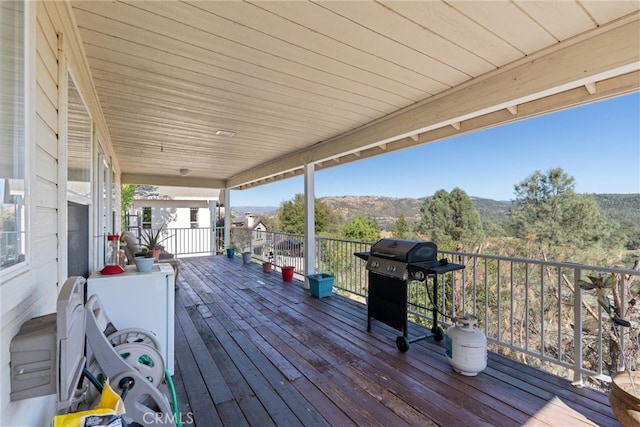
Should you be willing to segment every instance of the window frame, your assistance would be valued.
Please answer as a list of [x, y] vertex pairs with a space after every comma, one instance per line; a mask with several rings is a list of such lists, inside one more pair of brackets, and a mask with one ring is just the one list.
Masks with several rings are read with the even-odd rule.
[[[199, 208], [197, 207], [190, 207], [189, 213], [190, 217], [189, 216], [190, 224], [190, 228], [198, 228], [199, 226]], [[195, 221], [194, 218], [194, 213], [195, 215]]]
[[[141, 229], [153, 229], [153, 208], [148, 206], [144, 206], [146, 207], [141, 207], [141, 221], [140, 225]], [[146, 212], [148, 212], [149, 221], [145, 221]]]
[[22, 67], [23, 103], [22, 114], [24, 151], [23, 158], [24, 165], [23, 182], [23, 190], [24, 194], [22, 203], [24, 230], [23, 238], [24, 246], [23, 260], [0, 270], [3, 279], [0, 283], [0, 287], [7, 283], [13, 278], [22, 274], [29, 269], [32, 263], [32, 255], [30, 239], [34, 225], [34, 219], [32, 213], [32, 204], [29, 196], [32, 192], [33, 174], [33, 153], [35, 149], [35, 143], [34, 139], [36, 114], [35, 109], [36, 104], [35, 91], [36, 84], [30, 84], [36, 81], [36, 67], [35, 63], [36, 51], [36, 9], [35, 2], [25, 1], [14, 3], [22, 3], [23, 18], [22, 23], [23, 38], [22, 43], [23, 63]]

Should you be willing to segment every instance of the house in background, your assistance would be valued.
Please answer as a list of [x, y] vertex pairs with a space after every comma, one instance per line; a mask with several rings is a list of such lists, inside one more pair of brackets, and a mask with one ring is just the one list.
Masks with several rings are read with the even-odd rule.
[[127, 225], [127, 229], [134, 229], [138, 227], [156, 229], [161, 227], [170, 228], [189, 228], [212, 227], [216, 225], [214, 219], [219, 216], [217, 212], [220, 190], [215, 189], [167, 186], [157, 186], [151, 191], [136, 190], [128, 216], [132, 219]]
[[219, 215], [219, 190], [215, 189], [167, 186], [142, 186], [137, 188], [131, 207], [126, 216], [126, 228], [140, 237], [143, 229], [157, 230], [163, 228], [162, 237], [167, 239], [161, 243], [168, 252], [188, 254], [205, 253], [212, 253], [214, 249], [211, 244], [216, 233], [216, 219]]
[[[266, 233], [267, 229], [266, 225], [261, 221], [256, 221], [255, 215], [251, 212], [245, 212], [244, 219], [234, 219], [232, 222], [232, 234], [239, 237], [236, 242], [238, 246], [238, 250], [250, 249], [254, 254], [260, 256], [264, 255], [269, 251]], [[250, 247], [249, 244], [249, 233], [250, 235]]]

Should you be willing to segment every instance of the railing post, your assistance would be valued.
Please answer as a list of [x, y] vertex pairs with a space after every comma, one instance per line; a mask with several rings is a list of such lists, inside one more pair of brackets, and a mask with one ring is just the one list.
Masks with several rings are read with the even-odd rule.
[[581, 289], [578, 283], [581, 278], [581, 269], [576, 268], [574, 271], [574, 305], [573, 309], [574, 313], [574, 335], [573, 339], [574, 343], [574, 377], [572, 385], [579, 387], [583, 386], [582, 371], [582, 300], [582, 294]]

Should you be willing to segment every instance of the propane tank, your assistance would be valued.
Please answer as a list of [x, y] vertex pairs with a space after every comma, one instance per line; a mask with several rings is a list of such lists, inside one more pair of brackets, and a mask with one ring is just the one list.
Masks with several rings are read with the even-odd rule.
[[454, 318], [454, 325], [447, 329], [445, 340], [446, 342], [446, 352], [448, 361], [455, 371], [467, 376], [475, 376], [487, 367], [487, 349], [486, 338], [483, 332], [477, 329], [477, 318], [474, 316], [465, 316], [461, 318]]

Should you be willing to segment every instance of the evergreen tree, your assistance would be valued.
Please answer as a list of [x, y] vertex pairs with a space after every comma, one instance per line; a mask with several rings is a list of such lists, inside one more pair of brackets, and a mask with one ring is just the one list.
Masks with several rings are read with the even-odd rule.
[[550, 169], [546, 174], [537, 171], [520, 183], [515, 186], [516, 198], [514, 208], [510, 211], [511, 222], [515, 236], [531, 241], [535, 241], [540, 246], [573, 246], [579, 248], [585, 248], [603, 240], [608, 236], [610, 227], [606, 222], [595, 199], [589, 195], [579, 195], [574, 192], [574, 178], [569, 176], [560, 168]]
[[379, 228], [377, 223], [370, 218], [365, 218], [362, 216], [358, 216], [345, 224], [344, 229], [344, 235], [345, 239], [368, 242], [375, 242], [379, 240]]
[[404, 214], [400, 214], [400, 215], [395, 222], [392, 232], [393, 237], [401, 239], [405, 239], [409, 238], [410, 232], [410, 228], [409, 224], [406, 220]]
[[279, 224], [280, 226], [280, 231], [300, 234], [304, 233], [304, 199], [302, 194], [296, 194], [293, 199], [282, 203], [278, 213]]
[[431, 197], [426, 198], [421, 208], [422, 218], [418, 226], [418, 230], [443, 249], [450, 249], [471, 250], [475, 246], [481, 244], [483, 239], [482, 222], [473, 202], [463, 190], [456, 188], [449, 193], [444, 190], [439, 190]]
[[[281, 231], [298, 234], [304, 233], [304, 197], [302, 193], [297, 193], [292, 200], [283, 202], [278, 212], [279, 226]], [[315, 199], [314, 211], [315, 219], [315, 233], [319, 233], [327, 231], [333, 224], [336, 220], [335, 214], [332, 212], [331, 208], [318, 199]]]

